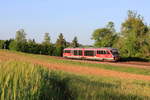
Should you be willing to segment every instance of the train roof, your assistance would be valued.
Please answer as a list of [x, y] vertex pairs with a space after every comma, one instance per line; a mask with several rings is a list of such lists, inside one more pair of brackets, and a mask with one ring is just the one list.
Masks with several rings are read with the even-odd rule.
[[66, 48], [63, 50], [74, 50], [72, 49], [77, 50], [86, 49], [90, 50], [97, 49], [95, 50], [100, 49], [108, 49], [106, 50], [110, 49], [108, 50], [116, 49], [118, 48], [106, 47], [102, 47], [100, 48]]

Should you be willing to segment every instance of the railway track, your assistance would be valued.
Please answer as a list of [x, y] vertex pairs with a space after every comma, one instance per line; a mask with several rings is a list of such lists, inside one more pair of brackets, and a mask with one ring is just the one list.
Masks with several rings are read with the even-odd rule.
[[114, 62], [102, 61], [98, 61], [84, 60], [75, 59], [71, 59], [60, 57], [51, 56], [57, 59], [61, 59], [66, 60], [78, 62], [90, 63], [103, 64], [107, 64], [117, 66], [129, 67], [133, 67], [142, 68], [150, 69], [150, 62], [146, 62], [136, 61], [122, 61]]

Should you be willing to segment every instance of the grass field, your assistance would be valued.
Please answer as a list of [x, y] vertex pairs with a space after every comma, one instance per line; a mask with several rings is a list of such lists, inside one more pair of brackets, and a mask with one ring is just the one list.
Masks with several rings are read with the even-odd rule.
[[65, 64], [77, 66], [79, 65], [85, 67], [83, 66], [90, 67], [94, 67], [102, 69], [106, 69], [116, 71], [122, 72], [126, 72], [135, 74], [150, 75], [150, 68], [149, 70], [147, 69], [143, 69], [145, 68], [141, 69], [141, 68], [130, 67], [116, 66], [104, 64], [96, 63], [92, 63], [84, 62], [86, 63], [82, 62], [78, 62], [66, 60], [61, 59], [61, 60], [56, 59], [58, 58], [52, 58], [48, 56], [34, 55], [31, 54], [29, 55], [37, 59], [43, 60], [54, 63]]
[[[115, 71], [126, 72], [130, 73], [143, 74], [148, 76], [149, 74], [147, 69], [142, 69], [142, 73], [139, 68], [131, 69], [127, 67], [121, 67], [123, 69], [119, 69], [120, 67], [115, 67], [107, 65], [95, 64], [89, 64], [85, 63], [68, 61], [64, 60], [60, 60], [55, 58], [51, 58], [47, 56], [35, 55], [20, 53], [5, 51], [0, 51], [0, 52], [6, 53], [5, 54], [5, 56], [1, 53], [0, 54], [0, 100], [150, 100], [150, 81], [143, 80], [125, 79], [118, 78], [117, 76], [115, 77], [96, 76], [90, 75], [74, 74], [70, 72], [61, 71], [55, 70], [51, 70], [41, 65], [35, 64], [31, 62], [21, 61], [16, 58], [10, 54], [9, 56], [9, 53], [17, 54], [20, 59], [24, 56], [29, 56], [33, 58], [34, 59], [38, 59], [46, 61], [49, 63], [56, 63], [62, 65], [60, 64], [72, 65], [76, 66], [77, 69], [79, 65], [84, 67], [88, 66], [89, 67], [93, 67], [112, 70]], [[8, 55], [9, 58], [6, 57]], [[109, 68], [112, 67], [114, 68]], [[126, 71], [129, 70], [131, 71]]]
[[[150, 69], [138, 68], [132, 67], [128, 67], [116, 66], [104, 64], [94, 63], [82, 62], [68, 61], [70, 60], [59, 59], [52, 57], [40, 55], [29, 54], [14, 52], [15, 53], [26, 56], [34, 57], [32, 58], [38, 59], [52, 63], [60, 64], [64, 64], [77, 66], [81, 65], [79, 66], [86, 67], [84, 66], [89, 67], [94, 67], [102, 69], [106, 69], [120, 72], [124, 72], [136, 74], [146, 75], [150, 75]], [[8, 50], [7, 52], [9, 52]]]

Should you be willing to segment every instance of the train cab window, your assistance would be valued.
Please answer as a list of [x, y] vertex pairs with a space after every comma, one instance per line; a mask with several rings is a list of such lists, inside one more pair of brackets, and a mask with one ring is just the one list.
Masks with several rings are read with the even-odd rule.
[[110, 54], [110, 52], [108, 51], [106, 51], [106, 54]]
[[95, 56], [95, 54], [93, 50], [86, 50], [85, 52], [84, 50], [84, 55], [87, 56]]

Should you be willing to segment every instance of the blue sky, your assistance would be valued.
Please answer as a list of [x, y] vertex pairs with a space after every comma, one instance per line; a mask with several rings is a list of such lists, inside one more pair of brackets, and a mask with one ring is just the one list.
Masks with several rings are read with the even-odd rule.
[[35, 38], [36, 42], [40, 42], [44, 39], [43, 38], [45, 32], [49, 32], [53, 43], [55, 42], [57, 38], [59, 33], [63, 33], [67, 41], [71, 41], [75, 35], [76, 36], [77, 36], [80, 43], [85, 44], [91, 44], [94, 42], [90, 39], [93, 31], [98, 28], [103, 27], [107, 24], [108, 21], [113, 21], [118, 32], [120, 30], [120, 26], [123, 21], [127, 18], [127, 12], [128, 10], [132, 10], [136, 11], [144, 17], [145, 22], [149, 25], [150, 21], [150, 8], [149, 3], [150, 5], [150, 0], [0, 0], [0, 39], [5, 39], [14, 38], [15, 36], [15, 32], [19, 29], [25, 29], [25, 30], [27, 34], [27, 38]]

